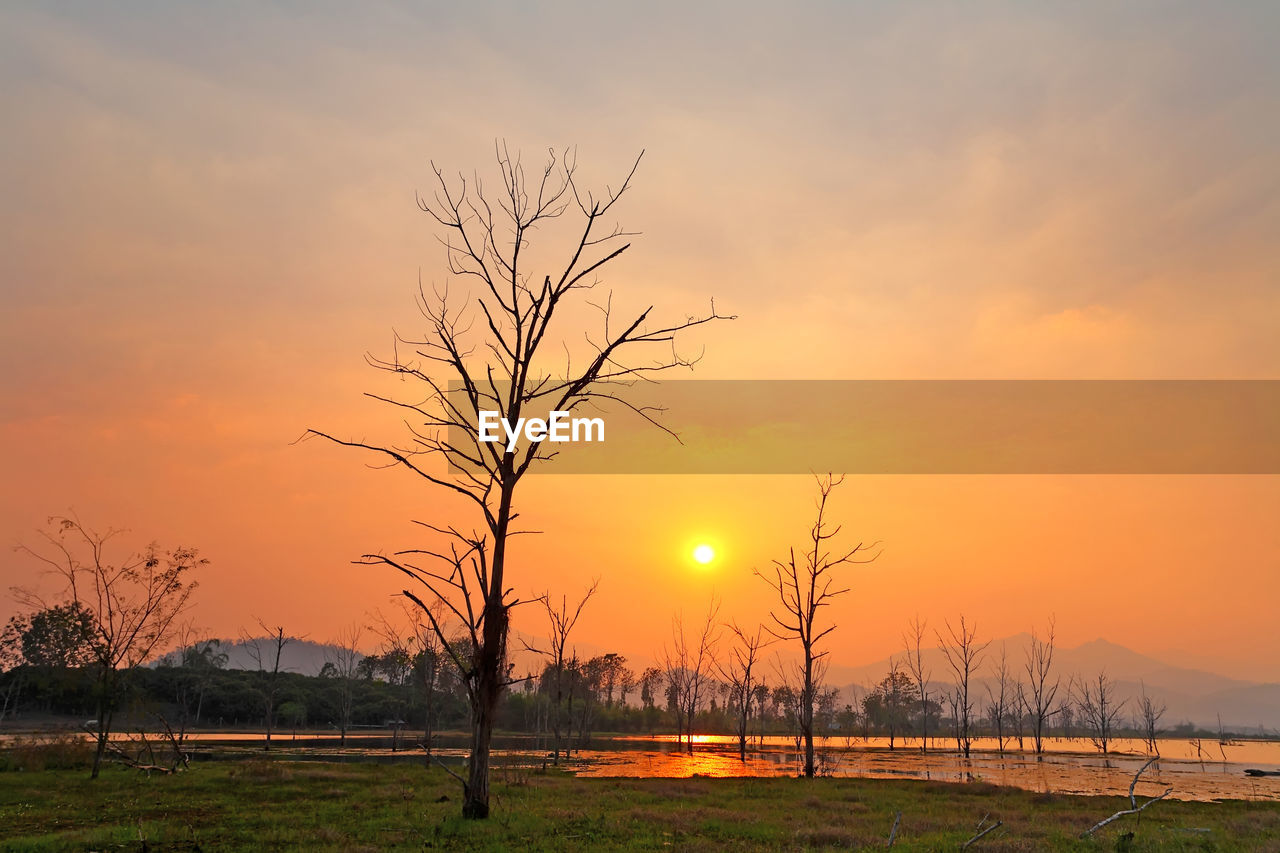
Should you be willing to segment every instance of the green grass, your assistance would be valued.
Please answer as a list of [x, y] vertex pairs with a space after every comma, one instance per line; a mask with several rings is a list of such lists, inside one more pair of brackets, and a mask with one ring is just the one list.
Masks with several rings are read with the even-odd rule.
[[[984, 816], [1005, 824], [971, 847], [971, 851], [1048, 850], [1280, 850], [1280, 804], [1251, 802], [1210, 804], [1167, 801], [1154, 804], [1140, 819], [1125, 817], [1087, 841], [1077, 838], [1084, 829], [1128, 803], [1123, 798], [1054, 796], [989, 785], [853, 779], [579, 779], [557, 772], [523, 774], [494, 784], [493, 817], [480, 823], [460, 819], [459, 785], [442, 771], [409, 766], [256, 761], [202, 764], [175, 776], [146, 775], [112, 766], [95, 783], [83, 771], [47, 770], [0, 772], [0, 849], [16, 851], [109, 850], [345, 850], [428, 849], [503, 850], [783, 850], [883, 848], [896, 812], [903, 812], [895, 851], [957, 850]], [[1122, 835], [1137, 830], [1130, 843]]]

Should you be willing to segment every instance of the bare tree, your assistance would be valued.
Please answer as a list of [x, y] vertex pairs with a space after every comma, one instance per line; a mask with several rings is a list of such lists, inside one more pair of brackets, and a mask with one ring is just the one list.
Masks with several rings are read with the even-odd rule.
[[958, 629], [946, 621], [947, 635], [935, 632], [948, 665], [952, 671], [954, 687], [952, 701], [956, 722], [957, 741], [966, 758], [970, 755], [972, 742], [971, 727], [973, 712], [973, 701], [971, 695], [971, 680], [980, 665], [983, 653], [990, 642], [978, 643], [976, 639], [976, 625], [969, 626], [964, 615], [960, 615]]
[[360, 650], [362, 630], [358, 623], [353, 623], [339, 631], [338, 636], [329, 643], [325, 655], [326, 661], [331, 667], [337, 690], [338, 719], [341, 745], [345, 747], [347, 734], [352, 721], [356, 682], [358, 675], [358, 666], [363, 656]]
[[[194, 630], [189, 630], [179, 642], [179, 649], [169, 657], [180, 669], [181, 674], [177, 681], [178, 688], [177, 697], [180, 710], [179, 727], [175, 738], [181, 744], [185, 739], [186, 728], [190, 721], [199, 726], [206, 692], [213, 682], [214, 677], [228, 662], [228, 654], [221, 651], [221, 641], [215, 638], [205, 637], [197, 639]], [[194, 709], [190, 708], [194, 698]]]
[[705, 697], [716, 661], [715, 654], [718, 641], [717, 618], [720, 603], [713, 598], [710, 602], [705, 620], [696, 634], [686, 634], [682, 613], [673, 618], [672, 647], [663, 651], [662, 659], [677, 717], [678, 741], [682, 730], [686, 736], [688, 752], [693, 753], [693, 732], [697, 714]]
[[[415, 638], [415, 651], [413, 662], [415, 681], [423, 693], [423, 733], [421, 746], [426, 753], [428, 764], [431, 760], [435, 724], [438, 714], [438, 698], [448, 683], [452, 670], [443, 642], [426, 619], [421, 618], [416, 609], [411, 615]], [[442, 603], [437, 601], [430, 603], [436, 625], [445, 626], [449, 624], [448, 616]]]
[[1080, 679], [1076, 684], [1074, 690], [1076, 701], [1083, 723], [1087, 726], [1091, 742], [1103, 755], [1108, 752], [1116, 722], [1119, 717], [1125, 703], [1117, 700], [1115, 693], [1115, 683], [1102, 670], [1095, 679]]
[[997, 739], [999, 751], [1003, 754], [1005, 742], [1005, 725], [1009, 717], [1014, 696], [1010, 679], [1006, 647], [1002, 642], [999, 658], [994, 668], [992, 680], [985, 684], [988, 697], [988, 713]]
[[1019, 752], [1024, 750], [1025, 726], [1029, 711], [1029, 704], [1027, 699], [1025, 686], [1019, 678], [1013, 681], [1011, 709], [1014, 735], [1017, 739]]
[[[587, 603], [597, 591], [599, 582], [595, 580], [576, 604], [571, 607], [566, 597], [562, 596], [558, 609], [553, 603], [549, 594], [544, 594], [541, 599], [549, 621], [548, 647], [544, 650], [525, 645], [528, 649], [548, 658], [547, 671], [550, 682], [551, 701], [550, 714], [554, 740], [553, 762], [558, 764], [562, 746], [563, 729], [568, 726], [571, 732], [572, 722], [572, 700], [574, 685], [573, 677], [577, 668], [576, 655], [569, 656], [569, 637]], [[564, 705], [567, 697], [569, 704], [569, 717], [565, 716]], [[567, 757], [570, 748], [566, 745], [564, 750]]]
[[1060, 685], [1060, 675], [1053, 675], [1053, 661], [1055, 650], [1055, 620], [1050, 619], [1045, 637], [1041, 639], [1033, 628], [1026, 652], [1025, 670], [1027, 674], [1029, 695], [1027, 699], [1032, 720], [1032, 732], [1036, 755], [1042, 753], [1047, 722]]
[[1157, 737], [1159, 732], [1160, 721], [1167, 709], [1166, 703], [1155, 699], [1147, 694], [1144, 683], [1140, 682], [1140, 695], [1138, 699], [1138, 706], [1144, 738], [1149, 752], [1158, 756], [1159, 752]]
[[[95, 697], [98, 715], [95, 723], [96, 749], [90, 778], [98, 778], [126, 673], [154, 658], [173, 639], [197, 583], [191, 579], [192, 572], [208, 563], [192, 547], [163, 551], [155, 544], [118, 562], [109, 561], [106, 551], [110, 542], [123, 531], [111, 529], [100, 535], [73, 517], [53, 517], [48, 520], [49, 529], [40, 532], [46, 546], [40, 552], [22, 544], [16, 549], [36, 559], [62, 583], [57, 596], [91, 615], [93, 631], [92, 656], [96, 674]], [[14, 589], [17, 598], [25, 604], [48, 608], [43, 598], [32, 590]]]
[[664, 670], [655, 666], [645, 668], [639, 678], [641, 705], [644, 713], [647, 730], [652, 734], [653, 723], [660, 713], [657, 703], [665, 676]]
[[[486, 193], [479, 179], [451, 181], [433, 164], [437, 186], [433, 200], [419, 199], [419, 207], [443, 230], [448, 273], [472, 287], [458, 298], [442, 287], [429, 294], [421, 285], [419, 307], [429, 327], [420, 339], [397, 337], [391, 359], [367, 358], [374, 367], [417, 383], [418, 397], [407, 400], [368, 395], [409, 414], [407, 447], [339, 439], [315, 429], [307, 434], [376, 453], [425, 482], [459, 497], [480, 516], [477, 528], [422, 524], [452, 542], [449, 547], [365, 556], [361, 562], [386, 564], [404, 573], [430, 597], [444, 601], [471, 637], [471, 660], [458, 660], [471, 707], [472, 741], [462, 812], [469, 819], [489, 816], [489, 754], [497, 704], [508, 685], [507, 640], [511, 608], [517, 605], [507, 574], [510, 537], [516, 534], [516, 487], [533, 463], [556, 456], [535, 439], [521, 447], [482, 440], [479, 427], [482, 412], [516, 425], [529, 413], [568, 412], [596, 402], [612, 400], [658, 426], [659, 411], [627, 402], [619, 391], [628, 383], [695, 362], [676, 353], [674, 340], [681, 332], [718, 318], [713, 305], [709, 314], [671, 323], [651, 323], [649, 307], [619, 324], [608, 296], [594, 303], [602, 315], [600, 333], [585, 335], [585, 354], [578, 343], [585, 330], [572, 328], [575, 297], [597, 285], [601, 271], [630, 247], [628, 231], [603, 224], [630, 185], [639, 157], [618, 188], [598, 197], [578, 186], [575, 155], [551, 156], [528, 180], [521, 160], [499, 144], [496, 151], [500, 188]], [[530, 269], [535, 257], [526, 252], [532, 233], [557, 223], [562, 227], [546, 234], [572, 231], [562, 263], [547, 273]], [[447, 475], [423, 464], [427, 456], [439, 457], [450, 466]], [[443, 569], [415, 564], [422, 557], [435, 560]], [[564, 346], [564, 366], [551, 368]], [[421, 595], [406, 591], [425, 610]], [[576, 364], [569, 343], [580, 351]], [[456, 384], [453, 394], [443, 376]]]
[[735, 714], [736, 733], [738, 738], [740, 760], [745, 761], [748, 731], [752, 705], [760, 680], [757, 666], [761, 650], [770, 643], [763, 635], [763, 626], [757, 626], [755, 633], [748, 633], [735, 623], [728, 626], [736, 639], [724, 663], [716, 665], [718, 672], [727, 685], [729, 703]]
[[241, 643], [257, 666], [258, 676], [256, 689], [264, 704], [265, 718], [265, 732], [264, 751], [270, 751], [277, 704], [281, 687], [280, 676], [283, 649], [295, 638], [285, 635], [283, 627], [270, 628], [260, 617], [257, 622], [264, 635], [252, 637], [242, 630]]
[[774, 590], [781, 607], [770, 614], [775, 626], [768, 628], [777, 639], [798, 641], [802, 655], [800, 686], [800, 727], [805, 749], [804, 776], [812, 778], [814, 774], [813, 714], [816, 695], [815, 662], [828, 655], [828, 650], [819, 650], [819, 644], [836, 626], [821, 627], [818, 623], [819, 609], [829, 605], [834, 598], [849, 591], [848, 587], [837, 586], [832, 572], [842, 565], [869, 563], [879, 554], [863, 559], [858, 556], [869, 547], [860, 542], [849, 551], [832, 552], [829, 543], [841, 532], [841, 525], [830, 526], [826, 517], [828, 501], [834, 489], [843, 482], [843, 477], [818, 477], [817, 518], [810, 531], [808, 548], [798, 556], [793, 546], [786, 560], [774, 560], [771, 572], [754, 571]]
[[13, 616], [6, 624], [0, 635], [0, 726], [16, 707], [24, 681], [24, 658], [22, 650], [24, 622], [20, 617]]
[[[414, 689], [417, 682], [415, 665], [420, 653], [419, 647], [421, 638], [425, 631], [420, 619], [418, 609], [406, 600], [402, 600], [402, 619], [388, 616], [379, 609], [373, 615], [373, 624], [369, 627], [381, 639], [379, 655], [370, 659], [392, 688], [395, 713], [389, 722], [392, 728], [392, 752], [398, 751], [401, 745], [400, 735], [412, 712]], [[437, 618], [442, 615], [437, 608]]]
[[929, 697], [927, 685], [931, 672], [926, 669], [923, 656], [923, 643], [926, 630], [926, 623], [918, 615], [910, 621], [908, 632], [903, 635], [904, 657], [905, 664], [914, 682], [919, 701], [921, 725], [920, 736], [921, 752], [927, 752]]
[[910, 676], [902, 670], [900, 660], [890, 657], [887, 676], [863, 697], [863, 711], [869, 723], [874, 723], [888, 735], [890, 751], [895, 748], [895, 739], [898, 733], [906, 731], [909, 719], [909, 709], [915, 686]]

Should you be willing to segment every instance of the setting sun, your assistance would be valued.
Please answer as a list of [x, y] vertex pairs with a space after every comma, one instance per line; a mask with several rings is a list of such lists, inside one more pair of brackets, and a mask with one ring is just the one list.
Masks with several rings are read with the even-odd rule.
[[703, 565], [708, 564], [715, 558], [715, 551], [709, 544], [701, 544], [693, 549], [693, 557], [696, 562]]

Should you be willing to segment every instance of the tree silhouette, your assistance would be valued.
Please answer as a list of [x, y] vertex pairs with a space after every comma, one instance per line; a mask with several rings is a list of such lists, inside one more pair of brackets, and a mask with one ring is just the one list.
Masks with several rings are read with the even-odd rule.
[[817, 518], [810, 531], [808, 548], [800, 555], [791, 547], [787, 560], [774, 560], [772, 572], [754, 571], [773, 589], [779, 600], [780, 608], [772, 612], [773, 625], [768, 630], [781, 640], [794, 639], [801, 645], [802, 659], [799, 673], [798, 722], [804, 741], [804, 776], [811, 777], [815, 774], [813, 731], [814, 705], [817, 697], [816, 664], [829, 653], [819, 649], [819, 643], [835, 628], [834, 624], [822, 628], [818, 622], [819, 610], [830, 604], [832, 599], [849, 591], [848, 587], [837, 586], [833, 571], [843, 565], [873, 562], [878, 554], [864, 559], [859, 556], [870, 547], [860, 542], [850, 550], [840, 552], [830, 551], [830, 543], [841, 532], [841, 525], [831, 526], [826, 517], [828, 501], [833, 491], [844, 479], [830, 475], [818, 478]]
[[[608, 188], [599, 198], [579, 185], [575, 152], [550, 153], [542, 167], [528, 176], [520, 159], [500, 143], [495, 151], [500, 179], [497, 191], [487, 191], [479, 179], [451, 181], [433, 164], [437, 187], [432, 199], [418, 198], [419, 207], [442, 229], [448, 274], [465, 286], [462, 292], [419, 286], [419, 308], [428, 328], [418, 339], [397, 335], [390, 359], [367, 357], [371, 366], [416, 384], [418, 393], [408, 400], [368, 394], [407, 416], [408, 443], [391, 446], [338, 438], [315, 429], [307, 434], [373, 452], [431, 486], [458, 497], [479, 516], [475, 527], [417, 522], [446, 541], [443, 546], [363, 556], [358, 562], [387, 565], [403, 573], [413, 586], [403, 593], [420, 608], [451, 653], [466, 688], [472, 716], [472, 732], [462, 811], [467, 818], [483, 818], [489, 815], [489, 755], [498, 700], [510, 683], [506, 652], [511, 608], [518, 604], [508, 577], [511, 537], [517, 534], [515, 500], [518, 484], [533, 464], [556, 455], [534, 440], [519, 448], [480, 440], [480, 412], [493, 412], [513, 425], [526, 415], [579, 409], [587, 404], [612, 400], [659, 427], [658, 410], [628, 403], [620, 391], [632, 382], [695, 362], [676, 353], [675, 340], [681, 332], [721, 317], [714, 312], [667, 324], [651, 321], [652, 306], [618, 323], [610, 294], [592, 303], [583, 297], [598, 284], [600, 272], [630, 248], [629, 232], [603, 224], [630, 185], [639, 156], [616, 191]], [[568, 232], [561, 262], [534, 270], [539, 261], [526, 250], [535, 231], [549, 238]], [[434, 599], [443, 602], [470, 642], [465, 654], [457, 653], [429, 608]], [[586, 330], [573, 315], [583, 304], [599, 310], [599, 331]], [[426, 463], [432, 457], [448, 463], [444, 473]]]

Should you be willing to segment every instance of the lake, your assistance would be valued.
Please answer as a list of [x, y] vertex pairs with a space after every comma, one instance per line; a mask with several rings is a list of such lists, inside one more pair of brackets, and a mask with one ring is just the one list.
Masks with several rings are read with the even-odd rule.
[[[916, 740], [889, 750], [887, 738], [818, 738], [819, 763], [825, 775], [992, 783], [1051, 793], [1126, 795], [1134, 773], [1148, 758], [1142, 740], [1115, 739], [1108, 755], [1099, 754], [1086, 739], [1048, 739], [1044, 756], [1008, 748], [1001, 754], [994, 739], [976, 738], [971, 757], [966, 758], [941, 739], [932, 742], [929, 752], [922, 753]], [[767, 777], [799, 774], [802, 758], [792, 737], [753, 738], [746, 762], [738, 759], [736, 740], [729, 736], [696, 736], [694, 754], [688, 754], [672, 735], [596, 736], [588, 749], [577, 751], [561, 765], [582, 777]], [[1151, 797], [1172, 786], [1174, 798], [1207, 801], [1226, 799], [1280, 800], [1280, 777], [1249, 777], [1243, 772], [1248, 768], [1280, 772], [1280, 741], [1234, 740], [1222, 745], [1216, 740], [1161, 739], [1161, 759], [1144, 773], [1135, 793]], [[274, 732], [272, 754], [297, 760], [424, 762], [425, 755], [414, 743], [419, 733], [401, 733], [398, 751], [392, 753], [392, 738], [387, 731], [349, 733], [345, 748], [332, 732], [285, 732]], [[261, 755], [261, 732], [200, 732], [188, 736], [196, 760], [234, 759]], [[494, 766], [539, 766], [549, 762], [550, 739], [531, 735], [499, 735], [494, 737]], [[466, 759], [467, 737], [452, 731], [437, 736], [435, 754], [453, 765]]]

